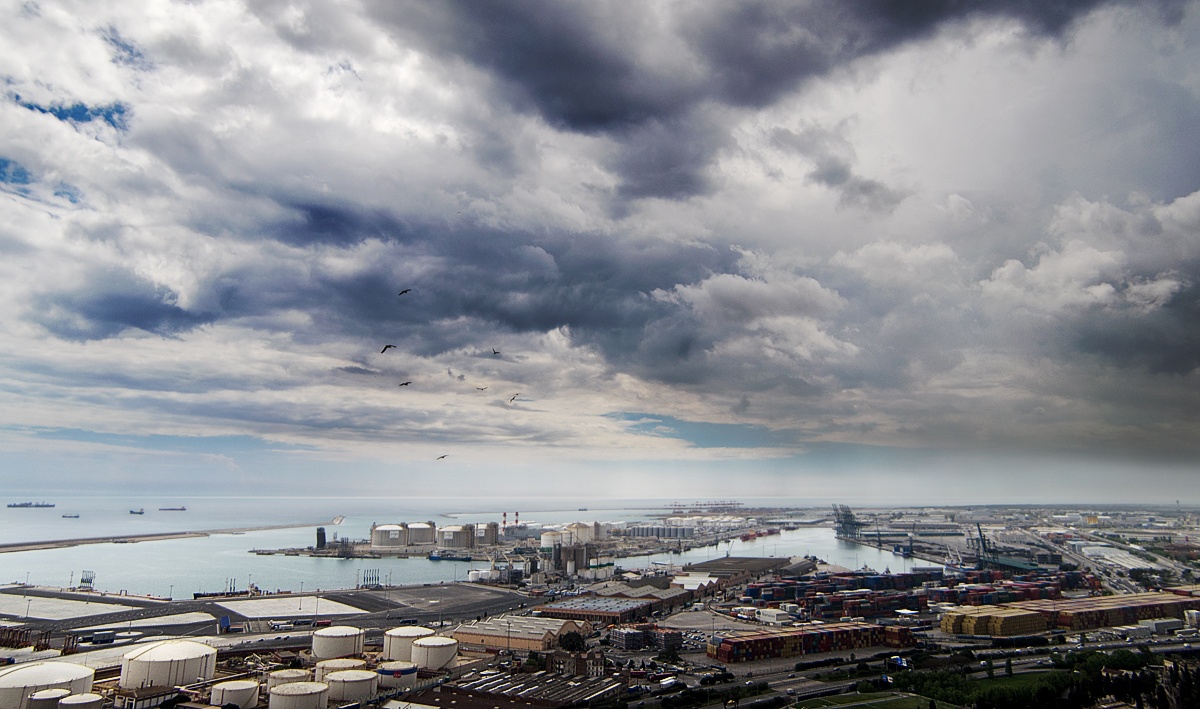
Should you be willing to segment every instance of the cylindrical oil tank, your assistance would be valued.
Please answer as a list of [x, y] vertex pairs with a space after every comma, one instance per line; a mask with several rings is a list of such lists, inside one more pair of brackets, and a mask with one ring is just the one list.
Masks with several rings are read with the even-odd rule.
[[33, 692], [28, 696], [25, 705], [27, 709], [57, 709], [61, 700], [71, 694], [71, 690], [64, 688], [52, 688], [50, 689], [44, 689]]
[[325, 682], [327, 677], [330, 673], [347, 670], [360, 670], [366, 668], [366, 662], [360, 659], [346, 658], [336, 658], [334, 659], [322, 660], [316, 663], [314, 680], [318, 682]]
[[258, 705], [260, 685], [254, 680], [232, 680], [213, 685], [209, 704], [214, 706], [223, 707], [233, 703], [242, 709], [250, 709]]
[[269, 709], [326, 709], [328, 703], [329, 689], [327, 684], [319, 682], [295, 682], [278, 685], [270, 688], [268, 705]]
[[101, 709], [104, 702], [104, 697], [99, 694], [88, 692], [87, 693], [75, 694], [65, 697], [59, 702], [59, 707], [67, 709]]
[[384, 646], [382, 660], [393, 660], [412, 661], [412, 655], [411, 651], [413, 640], [434, 635], [434, 631], [428, 628], [417, 626], [402, 626], [386, 631], [384, 637]]
[[348, 626], [332, 626], [316, 630], [312, 637], [312, 656], [319, 660], [344, 657], [362, 654], [365, 633], [362, 629]]
[[408, 545], [408, 531], [407, 527], [397, 524], [385, 524], [372, 527], [371, 533], [371, 546], [383, 548], [390, 547], [402, 547]]
[[379, 682], [381, 687], [390, 688], [396, 688], [411, 689], [416, 683], [418, 668], [415, 663], [406, 661], [391, 661], [381, 663], [377, 669], [377, 673], [380, 677]]
[[72, 663], [53, 661], [39, 661], [0, 667], [0, 708], [24, 709], [30, 694], [45, 689], [61, 688], [69, 690], [72, 695], [91, 692], [95, 669]]
[[176, 639], [152, 643], [138, 647], [123, 656], [119, 687], [129, 689], [148, 686], [161, 686], [168, 687], [193, 683], [199, 680], [211, 680], [215, 673], [217, 650], [209, 645], [189, 640]]
[[310, 681], [310, 674], [308, 670], [295, 668], [277, 670], [269, 673], [267, 677], [267, 685], [268, 689], [283, 684], [305, 682]]
[[445, 667], [453, 661], [457, 653], [458, 647], [458, 642], [452, 638], [436, 635], [415, 640], [412, 644], [412, 661], [422, 668], [431, 669], [440, 669]]
[[541, 534], [541, 548], [546, 549], [552, 549], [557, 544], [561, 544], [563, 536], [561, 532], [557, 531], [548, 531]]
[[432, 544], [436, 542], [436, 526], [433, 522], [419, 523], [412, 523], [408, 525], [409, 541], [409, 545], [428, 544]]
[[344, 703], [358, 701], [374, 696], [378, 691], [379, 677], [376, 672], [367, 670], [342, 670], [326, 675], [325, 682], [329, 687], [329, 699], [334, 702]]

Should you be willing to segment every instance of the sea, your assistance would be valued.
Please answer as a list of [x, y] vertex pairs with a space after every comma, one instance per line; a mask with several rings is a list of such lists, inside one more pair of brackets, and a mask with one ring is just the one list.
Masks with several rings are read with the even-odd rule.
[[[535, 524], [656, 521], [670, 514], [671, 500], [531, 498], [297, 497], [206, 497], [60, 496], [2, 502], [53, 502], [52, 508], [0, 508], [0, 544], [193, 531], [247, 529], [237, 533], [220, 533], [202, 537], [119, 543], [92, 544], [40, 550], [0, 553], [0, 582], [59, 588], [75, 587], [85, 575], [91, 576], [93, 589], [110, 593], [183, 599], [194, 594], [246, 589], [251, 584], [264, 591], [320, 591], [353, 588], [371, 578], [393, 586], [465, 581], [470, 570], [488, 566], [485, 562], [432, 561], [425, 558], [344, 559], [255, 554], [253, 550], [313, 547], [318, 526], [325, 527], [327, 539], [367, 540], [372, 524], [431, 521], [438, 525], [496, 522]], [[739, 540], [680, 553], [619, 558], [616, 565], [623, 569], [659, 568], [703, 561], [722, 556], [783, 557], [810, 555], [847, 568], [900, 571], [928, 563], [837, 539], [829, 526], [808, 526], [744, 542]], [[825, 508], [807, 509], [805, 501], [783, 497], [738, 500], [746, 507], [795, 508], [794, 520], [815, 519], [825, 514]], [[281, 525], [297, 525], [282, 529], [249, 529]]]

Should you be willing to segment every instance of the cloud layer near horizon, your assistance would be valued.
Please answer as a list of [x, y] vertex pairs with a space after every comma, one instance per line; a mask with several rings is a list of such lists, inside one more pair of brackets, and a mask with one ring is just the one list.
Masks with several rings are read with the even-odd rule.
[[0, 28], [0, 274], [4, 278], [0, 381], [4, 456], [102, 456], [118, 464], [162, 465], [155, 447], [119, 436], [213, 436], [212, 470], [244, 465], [219, 442], [250, 435], [285, 459], [330, 466], [397, 459], [425, 464], [444, 451], [469, 461], [653, 468], [659, 464], [779, 465], [826, 445], [1055, 457], [1095, 455], [1190, 465], [1197, 456], [1200, 348], [1200, 14], [1192, 2], [949, 3], [829, 2], [799, 3], [499, 3], [283, 2], [7, 3]]

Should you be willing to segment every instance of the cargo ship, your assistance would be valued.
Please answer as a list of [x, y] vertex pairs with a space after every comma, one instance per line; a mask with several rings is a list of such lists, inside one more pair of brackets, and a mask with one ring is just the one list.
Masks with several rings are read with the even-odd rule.
[[137, 509], [131, 509], [128, 513], [135, 515], [143, 515], [144, 513], [144, 508], [139, 508]]
[[55, 507], [55, 503], [39, 502], [22, 502], [18, 503], [11, 503], [7, 504], [7, 508], [51, 508]]
[[186, 511], [187, 508], [184, 506], [177, 507], [160, 507], [158, 511]]
[[80, 517], [81, 516], [77, 513], [73, 513], [71, 514], [64, 514], [63, 513], [62, 518], [72, 519], [76, 519]]

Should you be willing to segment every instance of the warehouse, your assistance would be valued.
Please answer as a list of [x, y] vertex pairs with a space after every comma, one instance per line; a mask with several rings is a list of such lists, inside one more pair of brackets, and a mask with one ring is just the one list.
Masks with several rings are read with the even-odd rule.
[[883, 626], [864, 623], [849, 622], [845, 623], [814, 624], [788, 629], [749, 631], [737, 631], [711, 637], [707, 650], [708, 656], [724, 663], [729, 663], [788, 657], [889, 645], [896, 647], [911, 644], [911, 635], [906, 628], [890, 627], [886, 630]]
[[557, 647], [559, 637], [570, 632], [576, 632], [586, 638], [594, 631], [591, 622], [560, 619], [551, 617], [501, 616], [460, 625], [452, 636], [462, 644], [492, 650], [514, 650], [524, 652], [534, 651], [541, 652]]
[[587, 621], [601, 625], [621, 624], [648, 617], [651, 613], [652, 602], [646, 600], [617, 598], [575, 597], [535, 607], [533, 611], [547, 617]]

